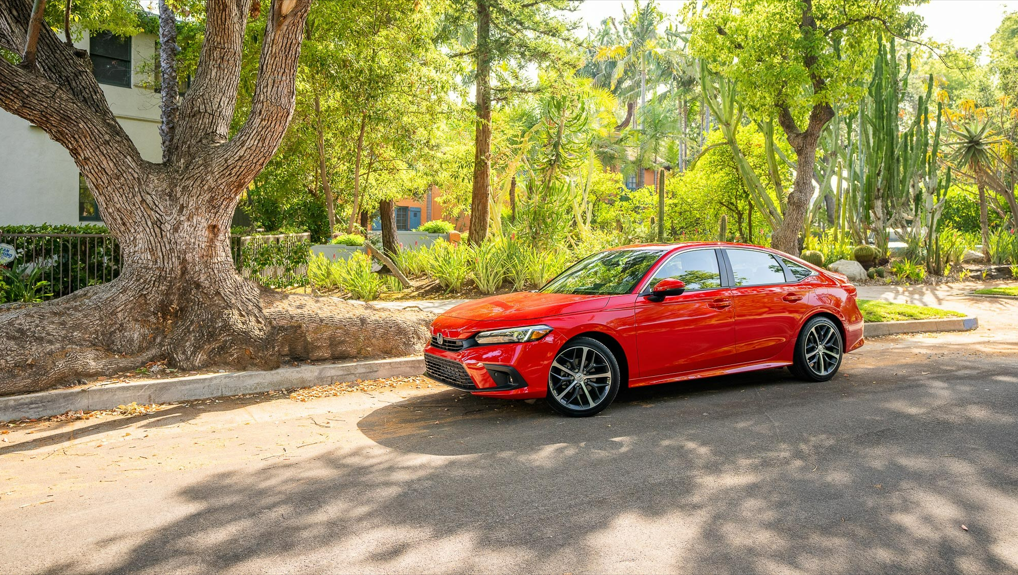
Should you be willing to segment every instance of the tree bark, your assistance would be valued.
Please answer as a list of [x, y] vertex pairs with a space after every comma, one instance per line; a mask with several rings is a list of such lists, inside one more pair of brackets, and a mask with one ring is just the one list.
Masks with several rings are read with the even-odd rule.
[[[334, 234], [336, 222], [335, 213], [335, 205], [334, 198], [327, 170], [324, 140], [324, 128], [322, 123], [320, 101], [320, 97], [316, 92], [314, 102], [314, 108], [316, 116], [316, 138], [317, 150], [319, 158], [319, 176], [322, 183], [327, 209], [329, 228], [329, 234], [330, 238]], [[357, 214], [354, 210], [353, 214]]]
[[[38, 67], [27, 71], [0, 58], [0, 107], [35, 124], [68, 150], [92, 190], [112, 234], [120, 240], [123, 270], [117, 279], [41, 305], [0, 312], [0, 394], [38, 391], [87, 377], [140, 367], [149, 361], [165, 359], [171, 366], [188, 370], [216, 366], [236, 369], [276, 367], [284, 359], [316, 359], [415, 354], [428, 337], [428, 315], [394, 314], [268, 291], [236, 274], [229, 246], [230, 221], [241, 195], [277, 149], [293, 112], [297, 61], [310, 0], [276, 0], [266, 27], [250, 115], [232, 140], [227, 138], [239, 79], [244, 27], [250, 0], [208, 0], [206, 38], [194, 84], [183, 101], [166, 163], [145, 163], [108, 108], [102, 91], [84, 62], [47, 27], [40, 31]], [[0, 0], [0, 46], [19, 46], [27, 34], [31, 10], [20, 0]]]
[[798, 255], [800, 251], [799, 239], [805, 225], [810, 201], [815, 191], [813, 183], [816, 159], [816, 153], [820, 135], [828, 122], [834, 118], [834, 110], [828, 105], [816, 105], [811, 112], [807, 128], [803, 131], [798, 128], [788, 107], [779, 112], [779, 122], [786, 134], [789, 143], [797, 155], [796, 174], [792, 189], [787, 198], [787, 203], [781, 224], [772, 234], [771, 247], [792, 255]]
[[475, 245], [480, 244], [486, 238], [488, 227], [490, 192], [490, 166], [491, 128], [491, 89], [490, 85], [491, 63], [490, 33], [491, 15], [488, 0], [477, 0], [476, 78], [476, 95], [475, 152], [469, 237], [469, 242]]
[[388, 200], [381, 200], [379, 206], [379, 211], [381, 223], [381, 234], [384, 253], [390, 257], [396, 255], [399, 250], [399, 245], [395, 220], [395, 201], [390, 199]]
[[989, 248], [988, 211], [987, 197], [985, 191], [985, 187], [981, 179], [977, 174], [977, 185], [979, 198], [980, 218], [982, 249], [985, 263], [990, 263], [991, 259]]
[[356, 145], [355, 156], [353, 200], [347, 233], [353, 233], [354, 228], [360, 209], [360, 173], [364, 143], [364, 138], [366, 127], [367, 113], [362, 113], [359, 133]]
[[159, 59], [160, 65], [161, 124], [159, 129], [162, 145], [162, 159], [165, 164], [170, 160], [172, 147], [178, 112], [178, 81], [176, 61], [178, 52], [176, 20], [174, 13], [165, 0], [159, 0], [159, 11], [160, 49]]

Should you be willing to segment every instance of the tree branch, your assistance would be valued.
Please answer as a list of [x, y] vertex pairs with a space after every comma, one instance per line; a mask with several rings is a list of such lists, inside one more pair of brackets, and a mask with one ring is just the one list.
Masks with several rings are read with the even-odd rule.
[[[284, 135], [295, 106], [295, 93], [296, 75], [304, 27], [312, 0], [273, 0], [260, 56], [258, 76], [249, 117], [233, 139], [221, 147], [215, 155], [228, 172], [227, 177], [232, 180], [232, 184], [223, 184], [222, 189], [231, 191], [246, 186], [262, 169], [276, 151]], [[223, 175], [216, 175], [217, 180]]]
[[46, 0], [34, 0], [27, 36], [20, 66], [28, 70], [35, 70], [36, 66], [36, 57], [37, 45], [44, 18], [44, 12]]
[[0, 108], [31, 122], [45, 131], [50, 137], [69, 151], [79, 168], [89, 181], [98, 185], [115, 179], [112, 174], [138, 172], [143, 160], [131, 141], [116, 124], [116, 130], [99, 114], [83, 105], [66, 88], [37, 75], [27, 72], [0, 57]]
[[160, 45], [159, 64], [161, 72], [160, 81], [161, 109], [162, 107], [160, 131], [163, 163], [169, 163], [172, 155], [172, 145], [176, 128], [178, 108], [178, 83], [176, 62], [178, 54], [176, 17], [166, 0], [159, 0], [159, 19]]
[[206, 12], [206, 29], [197, 69], [190, 87], [180, 106], [180, 117], [187, 119], [177, 127], [171, 147], [171, 155], [177, 163], [185, 164], [200, 157], [213, 146], [227, 141], [236, 103], [243, 58], [243, 37], [251, 0], [208, 0]]

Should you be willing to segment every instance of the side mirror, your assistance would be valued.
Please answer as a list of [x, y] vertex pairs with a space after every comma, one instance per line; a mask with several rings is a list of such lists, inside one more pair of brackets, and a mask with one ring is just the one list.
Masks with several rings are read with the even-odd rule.
[[672, 278], [665, 278], [660, 281], [652, 288], [651, 293], [646, 296], [650, 301], [662, 301], [665, 297], [683, 294], [686, 288], [685, 283], [680, 280]]

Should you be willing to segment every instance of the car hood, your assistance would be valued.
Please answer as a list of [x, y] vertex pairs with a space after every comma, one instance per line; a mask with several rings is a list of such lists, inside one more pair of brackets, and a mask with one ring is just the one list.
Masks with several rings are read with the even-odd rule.
[[593, 295], [581, 295], [527, 292], [519, 292], [505, 295], [489, 297], [460, 304], [447, 311], [442, 315], [456, 318], [477, 321], [497, 320], [502, 321], [534, 320], [547, 317], [574, 313], [595, 311], [605, 308], [611, 296]]

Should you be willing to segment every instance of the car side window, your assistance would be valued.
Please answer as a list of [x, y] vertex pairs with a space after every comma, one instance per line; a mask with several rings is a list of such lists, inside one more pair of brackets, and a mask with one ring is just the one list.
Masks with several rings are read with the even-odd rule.
[[685, 252], [681, 252], [672, 257], [656, 271], [648, 287], [652, 289], [659, 281], [668, 278], [676, 279], [685, 283], [687, 291], [721, 288], [721, 275], [716, 253], [713, 249], [701, 249]]
[[814, 272], [806, 267], [782, 257], [782, 261], [794, 277], [797, 282], [812, 276]]
[[782, 266], [772, 255], [761, 251], [736, 249], [725, 250], [733, 272], [735, 287], [785, 284], [786, 278]]

